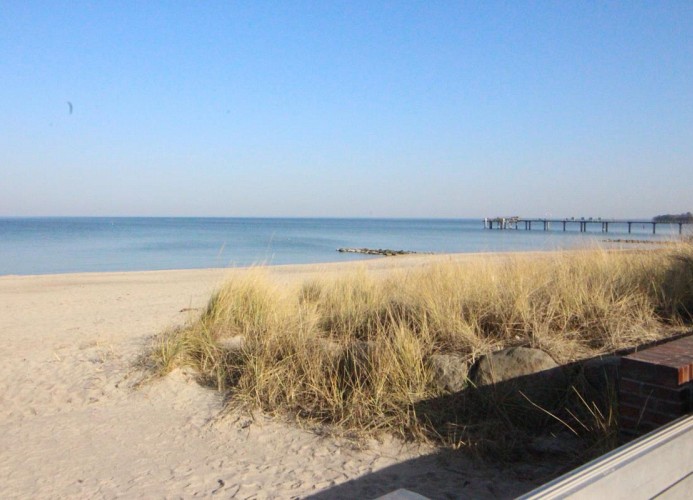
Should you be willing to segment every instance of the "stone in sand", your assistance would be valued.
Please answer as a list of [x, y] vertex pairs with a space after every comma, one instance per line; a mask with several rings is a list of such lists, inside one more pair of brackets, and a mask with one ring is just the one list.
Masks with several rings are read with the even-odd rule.
[[453, 354], [434, 354], [429, 358], [429, 362], [433, 375], [433, 382], [439, 390], [450, 392], [457, 392], [462, 390], [467, 386], [468, 366], [464, 359], [461, 356]]

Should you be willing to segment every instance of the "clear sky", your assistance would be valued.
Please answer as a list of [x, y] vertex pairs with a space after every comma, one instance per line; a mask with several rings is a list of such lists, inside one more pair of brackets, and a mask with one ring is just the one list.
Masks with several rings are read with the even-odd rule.
[[370, 1], [77, 2], [0, 0], [0, 215], [113, 215], [479, 217], [500, 215], [636, 217], [693, 210], [693, 1], [561, 2]]

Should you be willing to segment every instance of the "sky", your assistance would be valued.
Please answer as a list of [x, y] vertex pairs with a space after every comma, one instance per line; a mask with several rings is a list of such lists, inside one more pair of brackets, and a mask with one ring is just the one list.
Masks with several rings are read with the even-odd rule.
[[488, 1], [256, 1], [76, 2], [0, 1], [0, 216], [221, 216], [424, 217], [644, 217], [693, 210], [693, 1], [558, 2]]

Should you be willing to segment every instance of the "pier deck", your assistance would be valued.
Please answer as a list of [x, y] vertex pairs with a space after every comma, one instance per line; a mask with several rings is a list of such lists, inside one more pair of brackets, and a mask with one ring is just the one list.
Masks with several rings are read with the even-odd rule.
[[609, 233], [609, 224], [627, 225], [628, 234], [631, 234], [633, 226], [652, 226], [652, 234], [656, 234], [656, 229], [658, 225], [678, 225], [678, 233], [682, 234], [684, 225], [691, 224], [691, 222], [669, 222], [646, 220], [590, 219], [581, 218], [577, 219], [572, 218], [566, 219], [531, 218], [509, 217], [484, 218], [484, 228], [489, 229], [516, 229], [531, 230], [538, 227], [546, 231], [550, 231], [552, 225], [561, 227], [564, 232], [570, 227], [578, 226], [580, 232], [587, 232], [588, 225], [600, 225], [602, 233]]

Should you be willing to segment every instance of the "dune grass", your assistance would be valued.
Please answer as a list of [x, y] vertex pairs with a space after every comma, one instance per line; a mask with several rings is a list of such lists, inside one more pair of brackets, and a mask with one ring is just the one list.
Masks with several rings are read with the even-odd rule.
[[[264, 269], [253, 269], [228, 283], [212, 297], [204, 313], [184, 327], [162, 334], [148, 356], [151, 368], [160, 375], [180, 366], [193, 366], [204, 382], [228, 393], [229, 404], [294, 417], [316, 424], [366, 433], [383, 430], [409, 438], [432, 439], [451, 444], [469, 444], [481, 421], [488, 423], [490, 413], [477, 401], [462, 414], [469, 419], [443, 429], [418, 413], [419, 403], [446, 396], [434, 385], [429, 360], [433, 354], [454, 353], [473, 363], [482, 354], [505, 347], [521, 345], [543, 349], [561, 364], [653, 341], [668, 334], [668, 327], [690, 321], [693, 310], [693, 247], [687, 245], [663, 250], [607, 252], [599, 249], [532, 256], [495, 256], [464, 263], [446, 262], [380, 276], [361, 270], [330, 280], [309, 280], [297, 287], [277, 287]], [[576, 390], [565, 398], [573, 402], [572, 412], [581, 427], [603, 435], [613, 428], [613, 409], [589, 400]]]

